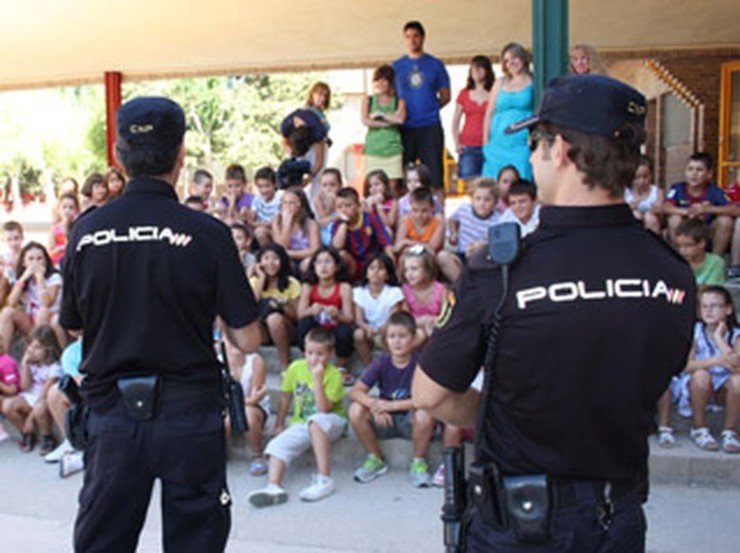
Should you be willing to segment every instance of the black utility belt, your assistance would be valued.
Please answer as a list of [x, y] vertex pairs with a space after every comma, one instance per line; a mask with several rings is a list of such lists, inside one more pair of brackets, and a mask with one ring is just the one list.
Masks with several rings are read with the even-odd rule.
[[148, 375], [117, 379], [117, 385], [124, 405], [130, 417], [136, 420], [150, 420], [155, 416], [158, 405], [163, 402], [189, 400], [208, 397], [213, 398], [219, 397], [220, 391], [216, 385], [201, 385], [194, 383], [186, 383], [162, 379], [156, 375]]
[[526, 475], [502, 475], [494, 463], [481, 464], [475, 463], [469, 468], [469, 498], [471, 506], [478, 512], [483, 522], [496, 531], [506, 531], [513, 529], [518, 540], [527, 543], [545, 543], [551, 540], [551, 523], [556, 510], [570, 507], [578, 502], [578, 492], [576, 488], [585, 486], [593, 489], [593, 495], [597, 500], [597, 520], [604, 529], [609, 528], [614, 510], [613, 501], [634, 491], [634, 486], [614, 485], [608, 482], [567, 480], [551, 478], [544, 474]]

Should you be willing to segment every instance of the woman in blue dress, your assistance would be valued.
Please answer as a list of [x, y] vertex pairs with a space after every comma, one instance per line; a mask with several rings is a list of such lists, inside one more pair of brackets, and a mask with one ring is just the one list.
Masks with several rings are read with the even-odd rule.
[[533, 114], [533, 104], [534, 100], [532, 78], [529, 66], [531, 57], [528, 51], [519, 43], [509, 43], [502, 49], [502, 66], [504, 77], [496, 82], [490, 96], [484, 122], [484, 142], [483, 151], [484, 157], [483, 176], [495, 178], [505, 165], [514, 165], [523, 179], [532, 180], [532, 172], [529, 160], [530, 153], [527, 141], [527, 132], [524, 130], [508, 135], [503, 131], [512, 123], [525, 119]]

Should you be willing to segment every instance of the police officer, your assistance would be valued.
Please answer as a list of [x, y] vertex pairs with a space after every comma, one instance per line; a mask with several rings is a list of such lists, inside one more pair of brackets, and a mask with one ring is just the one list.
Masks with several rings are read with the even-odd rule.
[[63, 327], [83, 334], [83, 395], [90, 409], [85, 457], [86, 472], [75, 527], [75, 552], [134, 552], [150, 500], [154, 478], [161, 480], [163, 542], [165, 551], [190, 552], [216, 552], [224, 549], [230, 527], [230, 498], [225, 479], [225, 444], [220, 368], [213, 346], [214, 317], [221, 316], [227, 336], [241, 351], [253, 351], [259, 344], [258, 311], [228, 228], [218, 220], [179, 204], [174, 188], [184, 160], [185, 116], [180, 106], [165, 97], [140, 97], [127, 102], [117, 112], [116, 155], [130, 179], [123, 197], [80, 218], [71, 231], [65, 262], [65, 285], [60, 319]]
[[[696, 294], [690, 269], [659, 237], [642, 229], [623, 200], [623, 189], [632, 181], [644, 132], [645, 98], [629, 86], [604, 76], [569, 76], [556, 78], [547, 85], [537, 115], [510, 127], [510, 131], [526, 128], [530, 130], [531, 161], [543, 206], [539, 230], [523, 239], [521, 256], [509, 272], [487, 259], [488, 251], [472, 259], [460, 278], [416, 371], [413, 393], [416, 406], [454, 424], [473, 425], [479, 415], [476, 460], [469, 473], [474, 508], [468, 536], [468, 551], [520, 551], [627, 552], [644, 551], [645, 525], [642, 503], [646, 500], [648, 443], [654, 406], [672, 376], [682, 370], [690, 347]], [[505, 289], [491, 370], [482, 396], [469, 387], [484, 361], [494, 311]]]

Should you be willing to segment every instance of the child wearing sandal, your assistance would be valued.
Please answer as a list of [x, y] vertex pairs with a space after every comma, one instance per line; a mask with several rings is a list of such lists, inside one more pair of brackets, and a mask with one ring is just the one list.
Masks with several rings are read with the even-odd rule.
[[[678, 400], [680, 415], [692, 417], [691, 440], [701, 449], [712, 451], [721, 449], [727, 453], [740, 453], [740, 441], [735, 430], [740, 409], [740, 330], [737, 326], [732, 297], [726, 288], [714, 285], [705, 287], [699, 294], [700, 310], [700, 320], [695, 324], [694, 340], [686, 369], [674, 382], [672, 393]], [[725, 415], [720, 445], [711, 433], [706, 423], [707, 408], [716, 409], [719, 404], [725, 404]], [[670, 396], [664, 396], [659, 404], [660, 420], [659, 442], [671, 440], [664, 434], [672, 434], [668, 421], [667, 413], [670, 406]]]
[[267, 427], [271, 415], [270, 400], [266, 384], [266, 369], [264, 360], [258, 353], [244, 354], [244, 363], [231, 369], [232, 375], [241, 385], [244, 393], [245, 405], [248, 427], [245, 437], [250, 445], [251, 457], [248, 473], [252, 476], [261, 476], [267, 473], [267, 466], [263, 458], [264, 444], [264, 432]]
[[21, 433], [19, 444], [21, 451], [26, 453], [32, 451], [35, 445], [35, 424], [39, 426], [42, 436], [40, 454], [45, 455], [51, 452], [57, 445], [52, 432], [52, 421], [46, 400], [47, 393], [51, 387], [62, 375], [62, 370], [59, 362], [61, 350], [53, 330], [49, 325], [41, 325], [33, 330], [28, 346], [21, 361], [20, 384], [23, 391], [14, 397], [4, 399], [2, 403], [2, 412], [6, 417]]
[[[286, 372], [281, 387], [281, 396], [276, 425], [276, 436], [267, 446], [266, 453], [269, 458], [268, 485], [249, 494], [248, 499], [253, 506], [260, 508], [285, 503], [289, 496], [283, 485], [284, 475], [290, 462], [307, 450], [312, 447], [318, 470], [309, 486], [299, 492], [300, 500], [312, 502], [327, 498], [334, 490], [334, 482], [331, 476], [331, 444], [342, 436], [346, 427], [346, 416], [342, 403], [344, 392], [341, 375], [335, 366], [329, 362], [334, 352], [334, 337], [328, 330], [319, 327], [311, 330], [305, 337], [305, 358], [293, 362]], [[285, 421], [291, 401], [295, 402], [289, 428], [285, 429]]]

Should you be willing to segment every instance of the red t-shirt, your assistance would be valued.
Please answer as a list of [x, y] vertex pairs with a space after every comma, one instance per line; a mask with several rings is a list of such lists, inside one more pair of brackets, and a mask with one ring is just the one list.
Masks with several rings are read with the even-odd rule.
[[470, 89], [462, 89], [458, 95], [456, 103], [462, 106], [463, 112], [465, 116], [462, 130], [459, 138], [461, 146], [472, 146], [479, 147], [483, 145], [483, 126], [484, 118], [487, 106], [487, 101], [480, 104], [477, 103], [470, 98]]

